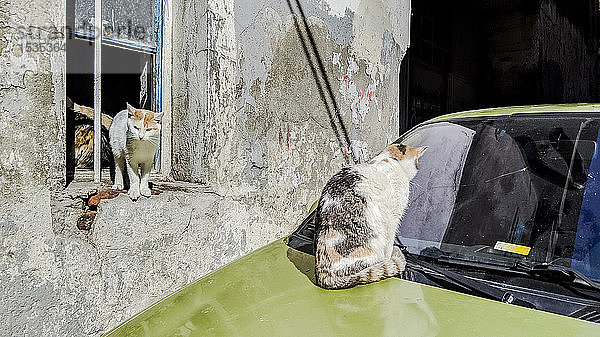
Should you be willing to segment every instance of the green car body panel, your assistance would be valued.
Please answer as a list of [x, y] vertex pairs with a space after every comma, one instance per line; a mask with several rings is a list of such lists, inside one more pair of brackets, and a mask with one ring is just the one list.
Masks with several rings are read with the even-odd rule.
[[315, 285], [313, 271], [314, 257], [288, 247], [283, 240], [278, 240], [216, 271], [152, 306], [107, 334], [111, 336], [357, 336], [433, 336], [596, 336], [600, 335], [600, 324], [543, 312], [394, 278], [343, 290], [325, 290]]
[[[600, 324], [508, 304], [395, 278], [342, 290], [325, 290], [314, 284], [314, 257], [286, 246], [286, 239], [281, 239], [239, 259], [191, 284], [153, 305], [109, 332], [106, 336], [434, 336], [600, 336]], [[600, 112], [600, 105], [586, 104], [516, 107], [469, 111], [437, 117], [435, 120], [501, 115], [535, 112]]]
[[587, 103], [583, 104], [570, 104], [548, 105], [519, 106], [495, 108], [474, 110], [466, 111], [443, 115], [432, 119], [427, 122], [439, 121], [449, 119], [458, 118], [481, 117], [490, 116], [488, 117], [527, 113], [574, 113], [581, 112], [579, 113], [592, 112], [600, 112], [600, 104], [594, 104]]

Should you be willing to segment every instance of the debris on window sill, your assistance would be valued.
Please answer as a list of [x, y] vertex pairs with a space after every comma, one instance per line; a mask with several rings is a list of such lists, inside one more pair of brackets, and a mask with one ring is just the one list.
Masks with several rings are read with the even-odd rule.
[[[82, 212], [77, 219], [76, 225], [79, 230], [89, 233], [93, 228], [94, 221], [98, 210], [98, 206], [102, 199], [111, 199], [115, 198], [120, 194], [126, 194], [128, 190], [113, 190], [110, 181], [103, 181], [99, 184], [92, 181], [83, 181], [77, 180], [72, 182], [65, 188], [64, 193], [68, 198], [81, 200], [83, 205]], [[207, 185], [178, 181], [169, 181], [157, 179], [151, 179], [150, 185], [153, 196], [166, 192], [207, 193], [214, 193]]]

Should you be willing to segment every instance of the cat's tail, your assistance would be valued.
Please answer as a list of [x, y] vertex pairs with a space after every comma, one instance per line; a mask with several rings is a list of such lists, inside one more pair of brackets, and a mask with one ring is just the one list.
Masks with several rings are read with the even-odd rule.
[[403, 255], [401, 253], [400, 255], [389, 258], [364, 269], [355, 274], [340, 276], [330, 272], [317, 272], [317, 280], [320, 286], [327, 289], [342, 289], [351, 287], [360, 284], [364, 284], [378, 281], [398, 274], [405, 270], [406, 261]]

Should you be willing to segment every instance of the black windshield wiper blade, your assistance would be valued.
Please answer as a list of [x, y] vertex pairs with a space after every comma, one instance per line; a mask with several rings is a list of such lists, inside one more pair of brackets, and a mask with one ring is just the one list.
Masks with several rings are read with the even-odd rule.
[[495, 259], [489, 257], [476, 255], [475, 254], [471, 255], [450, 254], [434, 247], [428, 247], [421, 251], [420, 256], [433, 260], [436, 262], [464, 266], [500, 271], [509, 271], [514, 270], [514, 261], [506, 261]]
[[[582, 285], [586, 287], [600, 292], [600, 284], [597, 282], [590, 279], [589, 278], [573, 268], [559, 265], [542, 263], [543, 264], [528, 264], [524, 262], [518, 261], [515, 264], [515, 269], [540, 278], [564, 284], [573, 284]], [[592, 296], [597, 299], [600, 299], [600, 296]]]
[[510, 271], [514, 265], [514, 263], [504, 262], [498, 261], [494, 261], [487, 259], [472, 259], [456, 256], [441, 256], [434, 259], [435, 262], [461, 266], [471, 267], [490, 270], [499, 271]]
[[463, 275], [439, 267], [424, 261], [403, 250], [407, 263], [411, 263], [419, 266], [427, 270], [433, 271], [441, 275], [463, 288], [467, 289], [473, 293], [483, 297], [499, 301], [506, 303], [513, 304], [530, 308], [536, 308], [532, 303], [519, 299], [509, 292], [503, 290], [489, 285], [483, 281], [476, 281]]

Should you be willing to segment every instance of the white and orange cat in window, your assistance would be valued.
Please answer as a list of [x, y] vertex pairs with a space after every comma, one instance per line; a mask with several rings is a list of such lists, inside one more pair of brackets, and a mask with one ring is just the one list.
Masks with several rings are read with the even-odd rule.
[[404, 270], [406, 263], [404, 256], [398, 247], [393, 245], [396, 231], [401, 218], [408, 205], [410, 182], [418, 171], [418, 159], [425, 151], [426, 147], [415, 148], [400, 144], [391, 144], [370, 162], [343, 169], [332, 177], [325, 186], [320, 197], [315, 220], [316, 236], [315, 271], [317, 282], [321, 287], [329, 289], [339, 289], [376, 281], [398, 274]]
[[155, 156], [159, 143], [162, 117], [164, 113], [156, 113], [143, 109], [136, 109], [127, 103], [127, 109], [120, 111], [114, 118], [109, 130], [110, 142], [115, 163], [115, 175], [113, 189], [124, 189], [124, 171], [129, 179], [129, 186], [128, 195], [132, 200], [136, 200], [141, 196], [149, 197], [151, 193], [148, 182]]

